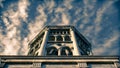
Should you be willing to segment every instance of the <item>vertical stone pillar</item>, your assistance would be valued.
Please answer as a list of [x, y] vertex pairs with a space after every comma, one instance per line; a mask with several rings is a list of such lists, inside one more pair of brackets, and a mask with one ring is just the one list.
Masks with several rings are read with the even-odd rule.
[[79, 50], [76, 38], [75, 34], [73, 30], [74, 29], [70, 29], [71, 39], [73, 42], [73, 48], [74, 48], [73, 52], [73, 56], [80, 56]]
[[62, 35], [63, 41], [65, 41], [64, 35]]
[[54, 38], [55, 36], [55, 43], [57, 40], [57, 36], [55, 34]]
[[58, 56], [61, 56], [61, 49], [59, 47], [58, 52]]
[[46, 30], [44, 34], [43, 40], [39, 50], [38, 49], [39, 53], [38, 55], [43, 56], [45, 55], [45, 49], [47, 42], [48, 38], [49, 30]]

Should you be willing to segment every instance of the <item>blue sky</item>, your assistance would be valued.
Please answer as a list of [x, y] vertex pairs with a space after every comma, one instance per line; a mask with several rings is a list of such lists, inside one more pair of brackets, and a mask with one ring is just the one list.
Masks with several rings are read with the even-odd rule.
[[0, 55], [26, 55], [28, 50], [28, 44], [39, 32], [45, 25], [73, 25], [79, 30], [81, 34], [83, 34], [88, 41], [92, 44], [92, 47], [94, 55], [120, 55], [120, 6], [120, 0], [0, 0]]

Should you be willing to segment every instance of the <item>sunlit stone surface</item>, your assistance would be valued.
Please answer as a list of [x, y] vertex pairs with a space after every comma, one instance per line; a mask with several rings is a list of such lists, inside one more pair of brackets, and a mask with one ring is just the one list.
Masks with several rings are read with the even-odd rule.
[[30, 56], [77, 56], [88, 55], [92, 55], [91, 46], [91, 44], [83, 37], [84, 36], [80, 34], [78, 30], [76, 30], [76, 28], [72, 26], [47, 26], [32, 40], [29, 44], [29, 49], [30, 47], [28, 54]]

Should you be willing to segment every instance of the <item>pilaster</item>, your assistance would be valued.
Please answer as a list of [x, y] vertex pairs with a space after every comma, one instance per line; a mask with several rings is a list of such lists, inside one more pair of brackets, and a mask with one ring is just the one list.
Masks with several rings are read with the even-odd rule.
[[46, 30], [44, 34], [43, 40], [40, 48], [38, 51], [39, 51], [39, 54], [38, 55], [44, 56], [45, 54], [45, 50], [48, 38], [49, 30]]
[[80, 56], [79, 49], [76, 38], [75, 34], [73, 30], [74, 29], [70, 29], [71, 39], [73, 42], [73, 48], [74, 48], [73, 52], [73, 56]]

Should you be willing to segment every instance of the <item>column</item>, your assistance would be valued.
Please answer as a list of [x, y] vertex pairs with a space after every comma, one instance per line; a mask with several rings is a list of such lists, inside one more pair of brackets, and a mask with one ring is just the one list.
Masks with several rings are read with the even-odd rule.
[[64, 35], [61, 35], [63, 39], [64, 43], [65, 41]]
[[57, 40], [57, 36], [55, 34], [54, 38], [55, 36], [55, 43]]
[[80, 55], [78, 46], [75, 34], [73, 30], [74, 29], [70, 29], [71, 39], [73, 42], [73, 46], [74, 50], [73, 51], [73, 56], [79, 56]]
[[58, 56], [61, 56], [61, 48], [59, 48], [58, 51]]
[[47, 43], [49, 30], [46, 30], [44, 34], [43, 41], [42, 41], [40, 49], [39, 50], [38, 49], [39, 53], [38, 55], [43, 56], [45, 55], [45, 48]]

